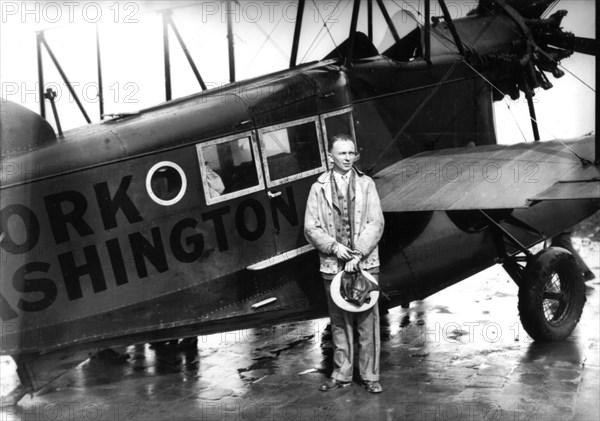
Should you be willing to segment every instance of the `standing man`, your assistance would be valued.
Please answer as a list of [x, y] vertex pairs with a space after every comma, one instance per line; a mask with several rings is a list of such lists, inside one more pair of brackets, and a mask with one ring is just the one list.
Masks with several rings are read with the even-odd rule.
[[357, 324], [359, 347], [359, 372], [366, 390], [371, 393], [379, 393], [383, 390], [379, 382], [380, 342], [379, 312], [377, 304], [363, 312], [355, 313], [342, 310], [332, 300], [330, 290], [332, 280], [339, 271], [355, 272], [360, 269], [366, 270], [378, 280], [379, 267], [378, 244], [383, 232], [384, 220], [374, 181], [353, 166], [356, 156], [356, 148], [351, 135], [339, 134], [330, 139], [328, 157], [333, 169], [321, 175], [313, 185], [308, 198], [305, 216], [305, 237], [320, 253], [320, 271], [324, 281], [331, 323], [334, 349], [333, 361], [334, 369], [330, 379], [320, 386], [320, 391], [329, 391], [350, 385], [353, 372], [353, 321]]

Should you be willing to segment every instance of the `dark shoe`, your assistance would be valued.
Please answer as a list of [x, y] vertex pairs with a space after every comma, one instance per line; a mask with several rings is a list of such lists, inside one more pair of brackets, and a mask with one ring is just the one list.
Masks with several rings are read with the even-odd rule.
[[367, 392], [372, 393], [381, 393], [383, 390], [379, 382], [377, 381], [363, 381], [363, 385], [367, 391]]
[[595, 277], [594, 273], [590, 271], [587, 271], [583, 273], [583, 277], [584, 281], [589, 281], [595, 279]]
[[337, 390], [335, 389], [346, 387], [350, 385], [350, 382], [342, 382], [335, 379], [329, 379], [319, 387], [320, 392], [321, 391], [326, 391]]

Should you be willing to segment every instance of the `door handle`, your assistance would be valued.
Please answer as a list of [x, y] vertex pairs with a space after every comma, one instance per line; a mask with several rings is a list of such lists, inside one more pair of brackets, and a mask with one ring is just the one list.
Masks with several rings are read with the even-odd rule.
[[274, 192], [268, 191], [267, 193], [269, 198], [272, 199], [276, 197], [281, 196], [281, 191], [278, 191]]

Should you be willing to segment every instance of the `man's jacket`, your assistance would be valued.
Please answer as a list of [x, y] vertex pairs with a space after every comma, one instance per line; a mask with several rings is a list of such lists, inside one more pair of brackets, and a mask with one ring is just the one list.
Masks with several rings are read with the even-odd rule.
[[[329, 274], [335, 274], [344, 268], [332, 251], [336, 240], [335, 212], [341, 212], [333, 200], [331, 184], [333, 179], [330, 170], [320, 176], [311, 188], [306, 207], [304, 231], [307, 240], [319, 251], [320, 259], [320, 271]], [[371, 269], [379, 266], [378, 243], [382, 235], [384, 227], [384, 219], [374, 181], [369, 177], [355, 169], [355, 188], [350, 200], [354, 200], [353, 233], [353, 240], [354, 248], [362, 253], [364, 257], [360, 263], [361, 269]]]

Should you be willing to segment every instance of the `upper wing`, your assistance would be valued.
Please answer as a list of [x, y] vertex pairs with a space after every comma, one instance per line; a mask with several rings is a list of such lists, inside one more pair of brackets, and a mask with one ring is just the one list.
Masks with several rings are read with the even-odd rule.
[[422, 153], [395, 163], [374, 175], [384, 212], [518, 208], [528, 207], [532, 201], [567, 199], [600, 198], [600, 169], [596, 166], [584, 164], [578, 156], [592, 162], [594, 158], [594, 135], [585, 138], [561, 143], [556, 141], [528, 143], [508, 146], [496, 145], [478, 147], [440, 150]]

